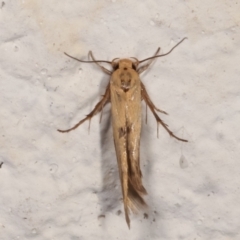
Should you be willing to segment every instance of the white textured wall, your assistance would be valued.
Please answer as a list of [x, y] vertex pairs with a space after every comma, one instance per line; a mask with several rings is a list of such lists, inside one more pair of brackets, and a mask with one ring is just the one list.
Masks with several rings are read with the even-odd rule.
[[[122, 239], [207, 240], [239, 240], [240, 192], [239, 126], [240, 120], [240, 26], [240, 1], [214, 0], [210, 1], [152, 0], [146, 1], [94, 0], [86, 1], [73, 0], [69, 1], [9, 0], [0, 3], [0, 144], [0, 162], [4, 162], [0, 170], [0, 240], [30, 239], [43, 240]], [[176, 134], [189, 140], [187, 144], [179, 142], [169, 137], [163, 128], [159, 128], [159, 139], [156, 138], [156, 122], [148, 110], [148, 125], [143, 124], [141, 156], [144, 183], [148, 191], [148, 218], [144, 218], [143, 212], [136, 216], [131, 215], [131, 230], [128, 230], [124, 217], [110, 121], [109, 106], [104, 110], [102, 122], [99, 126], [99, 115], [92, 119], [90, 133], [88, 135], [88, 122], [69, 134], [57, 133], [56, 128], [68, 128], [77, 122], [93, 108], [103, 93], [109, 79], [96, 65], [82, 64], [65, 56], [64, 51], [77, 57], [86, 57], [89, 50], [93, 51], [96, 58], [108, 60], [118, 57], [136, 57], [140, 59], [151, 56], [160, 45], [162, 53], [166, 52], [183, 37], [189, 37], [171, 55], [157, 60], [146, 73], [142, 74], [142, 80], [155, 104], [168, 112], [170, 116], [161, 116]]]

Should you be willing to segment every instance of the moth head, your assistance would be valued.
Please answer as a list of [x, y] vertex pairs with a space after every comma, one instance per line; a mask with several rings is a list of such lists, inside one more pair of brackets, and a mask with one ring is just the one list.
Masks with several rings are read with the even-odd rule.
[[115, 82], [122, 90], [126, 92], [135, 85], [136, 81], [136, 66], [135, 62], [129, 59], [119, 59], [121, 60], [111, 62], [114, 69], [114, 75], [117, 77]]
[[113, 59], [111, 63], [114, 71], [118, 69], [123, 69], [125, 68], [130, 69], [134, 69], [136, 72], [139, 62], [136, 58], [132, 58], [136, 61], [133, 61], [129, 59], [120, 59], [119, 61], [119, 58], [114, 58], [116, 59]]

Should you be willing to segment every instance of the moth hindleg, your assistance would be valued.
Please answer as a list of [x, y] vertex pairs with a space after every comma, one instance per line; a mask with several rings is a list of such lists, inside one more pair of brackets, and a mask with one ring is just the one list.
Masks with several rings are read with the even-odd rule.
[[[187, 140], [180, 138], [173, 134], [173, 132], [169, 129], [167, 124], [165, 124], [157, 114], [155, 110], [158, 110], [152, 102], [143, 84], [141, 82], [142, 86], [142, 97], [143, 99], [146, 103], [152, 112], [158, 124], [160, 123], [165, 129], [169, 134], [171, 136], [180, 141], [187, 142], [188, 142]], [[162, 112], [161, 109], [160, 112]]]
[[63, 133], [71, 131], [75, 129], [80, 125], [87, 120], [91, 120], [92, 117], [102, 110], [105, 105], [110, 99], [110, 86], [108, 83], [108, 85], [102, 99], [98, 102], [94, 108], [85, 118], [80, 121], [75, 125], [71, 128], [66, 130], [59, 130], [58, 128], [58, 131]]
[[[143, 83], [141, 81], [141, 89], [142, 99], [144, 99], [147, 105], [151, 104], [156, 111], [163, 113], [167, 115], [168, 115], [168, 113], [162, 110], [161, 110], [154, 105], [149, 96]], [[147, 100], [147, 101], [145, 100], [146, 98]]]

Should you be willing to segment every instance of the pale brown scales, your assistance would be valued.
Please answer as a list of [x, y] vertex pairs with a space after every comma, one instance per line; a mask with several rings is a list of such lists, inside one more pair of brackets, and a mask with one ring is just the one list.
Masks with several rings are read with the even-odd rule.
[[[156, 119], [157, 123], [162, 125], [169, 134], [176, 139], [187, 143], [187, 140], [180, 138], [173, 134], [173, 133], [157, 114], [156, 111], [166, 114], [167, 113], [157, 108], [151, 100], [143, 84], [140, 79], [139, 74], [145, 71], [150, 65], [156, 57], [165, 56], [173, 51], [185, 38], [177, 44], [166, 54], [158, 55], [160, 49], [159, 47], [154, 56], [140, 61], [136, 59], [121, 59], [117, 61], [115, 59], [111, 62], [95, 59], [91, 51], [89, 54], [93, 61], [83, 61], [73, 57], [65, 53], [68, 56], [80, 62], [94, 62], [106, 73], [111, 75], [110, 81], [107, 87], [102, 99], [88, 115], [71, 128], [66, 130], [57, 130], [60, 132], [68, 132], [75, 129], [80, 125], [87, 120], [91, 120], [92, 117], [102, 110], [105, 105], [111, 101], [112, 124], [114, 139], [114, 143], [117, 157], [119, 173], [122, 189], [123, 198], [126, 221], [130, 229], [129, 209], [130, 210], [135, 213], [137, 210], [146, 206], [143, 195], [148, 193], [147, 192], [142, 184], [142, 175], [140, 167], [140, 159], [139, 155], [141, 126], [141, 101], [144, 100]], [[113, 70], [113, 72], [100, 65], [99, 62], [111, 63]], [[138, 67], [139, 63], [149, 60], [147, 64]]]

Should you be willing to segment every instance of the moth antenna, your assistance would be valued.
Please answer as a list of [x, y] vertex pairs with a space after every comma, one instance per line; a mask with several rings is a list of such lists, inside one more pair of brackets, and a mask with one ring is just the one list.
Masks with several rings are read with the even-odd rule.
[[109, 61], [101, 60], [87, 61], [81, 60], [70, 55], [65, 52], [64, 53], [65, 55], [71, 58], [80, 62], [87, 63], [95, 63], [102, 62], [111, 64], [111, 62]]
[[96, 60], [93, 55], [92, 50], [91, 52], [90, 50], [88, 55], [93, 59], [91, 60], [95, 61], [95, 64], [100, 67], [103, 71], [104, 72], [110, 75], [112, 74], [112, 72], [104, 67], [100, 64], [97, 62], [96, 61]]
[[111, 61], [113, 62], [118, 59], [120, 58], [115, 58]]
[[[151, 65], [154, 60], [154, 58], [152, 59], [146, 64], [137, 69], [137, 71], [139, 74], [143, 72]], [[152, 57], [154, 57], [159, 53], [160, 49], [160, 47], [158, 47], [157, 51], [155, 53]], [[137, 59], [137, 64], [138, 66], [139, 62]]]
[[141, 63], [148, 60], [160, 57], [165, 56], [169, 54], [178, 46], [186, 39], [188, 38], [186, 37], [184, 38], [173, 47], [170, 49], [170, 51], [164, 54], [158, 55], [144, 59], [144, 60], [139, 61], [139, 63]]
[[135, 60], [137, 63], [138, 61], [138, 59], [134, 57], [129, 57]]

